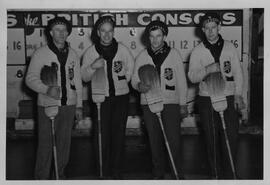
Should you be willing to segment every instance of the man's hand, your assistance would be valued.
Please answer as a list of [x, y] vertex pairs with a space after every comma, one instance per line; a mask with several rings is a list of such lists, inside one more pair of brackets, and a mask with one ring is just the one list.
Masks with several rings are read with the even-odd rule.
[[142, 93], [145, 93], [149, 91], [151, 87], [150, 86], [150, 85], [145, 84], [141, 82], [139, 82], [138, 85], [138, 91]]
[[184, 118], [188, 116], [188, 110], [187, 105], [180, 105], [180, 112], [181, 118]]
[[105, 63], [105, 62], [104, 58], [100, 57], [98, 58], [91, 64], [91, 68], [94, 69], [96, 69], [104, 67]]
[[240, 95], [235, 95], [234, 98], [235, 109], [238, 110], [243, 110], [245, 108], [245, 104], [243, 100], [243, 97]]
[[83, 109], [81, 107], [77, 107], [76, 109], [75, 116], [77, 121], [80, 122], [78, 121], [82, 120], [83, 116]]
[[215, 62], [215, 63], [210, 64], [206, 66], [206, 73], [208, 74], [216, 72], [220, 72], [220, 67], [219, 63]]
[[49, 87], [46, 93], [47, 95], [48, 96], [57, 100], [60, 100], [60, 86], [49, 86]]

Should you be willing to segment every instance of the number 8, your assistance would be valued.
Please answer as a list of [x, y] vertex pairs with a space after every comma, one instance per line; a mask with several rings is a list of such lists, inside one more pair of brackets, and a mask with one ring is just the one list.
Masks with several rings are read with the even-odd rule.
[[137, 42], [133, 41], [131, 43], [131, 49], [136, 49], [136, 43]]

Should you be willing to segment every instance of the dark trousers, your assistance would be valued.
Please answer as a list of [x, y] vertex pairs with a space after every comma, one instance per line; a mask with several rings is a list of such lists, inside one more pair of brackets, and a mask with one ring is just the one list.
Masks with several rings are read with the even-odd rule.
[[[123, 156], [125, 140], [125, 135], [126, 125], [128, 114], [129, 95], [121, 95], [123, 96], [106, 97], [104, 102], [101, 105], [101, 122], [102, 146], [103, 172], [104, 176], [119, 175], [121, 171], [123, 161]], [[99, 170], [99, 158], [98, 151], [99, 153], [98, 138], [98, 131], [97, 124], [95, 124], [94, 127], [95, 130], [94, 135], [97, 160], [97, 165]]]
[[[215, 176], [217, 175], [219, 178], [223, 178], [225, 174], [230, 176], [230, 178], [233, 177], [227, 148], [226, 146], [224, 133], [222, 125], [221, 119], [218, 112], [213, 109], [211, 101], [209, 97], [205, 97], [199, 96], [198, 98], [198, 102], [200, 118], [200, 122], [204, 132], [208, 154], [208, 159], [210, 163], [211, 171], [212, 175]], [[238, 114], [234, 107], [234, 95], [226, 97], [228, 106], [224, 113], [225, 124], [228, 137], [229, 143], [231, 150], [234, 163], [235, 164], [236, 155], [238, 143], [238, 135], [239, 123]]]
[[[46, 116], [44, 111], [44, 107], [38, 106], [38, 143], [37, 156], [35, 170], [35, 178], [42, 180], [47, 180], [51, 178], [50, 176], [52, 167], [53, 152], [52, 145], [52, 139], [51, 120]], [[55, 125], [56, 144], [57, 150], [57, 155], [59, 174], [59, 178], [64, 178], [64, 170], [68, 162], [69, 158], [71, 138], [71, 132], [74, 121], [75, 111], [75, 106], [60, 106], [59, 111], [54, 121]]]
[[[148, 133], [151, 150], [153, 170], [153, 175], [157, 177], [161, 177], [165, 175], [167, 156], [167, 152], [162, 131], [160, 125], [157, 115], [151, 112], [147, 104], [142, 106], [144, 118], [146, 128]], [[161, 115], [164, 128], [172, 154], [179, 175], [180, 167], [180, 145], [181, 127], [180, 123], [181, 123], [180, 109], [179, 105], [175, 104], [165, 104]]]

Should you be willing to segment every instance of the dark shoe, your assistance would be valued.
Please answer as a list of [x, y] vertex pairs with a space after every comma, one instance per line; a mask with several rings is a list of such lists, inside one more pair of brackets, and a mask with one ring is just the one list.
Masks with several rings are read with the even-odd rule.
[[155, 176], [154, 175], [153, 180], [163, 180], [164, 179], [164, 175], [159, 175], [161, 176]]
[[218, 176], [211, 176], [210, 179], [214, 180], [218, 180], [219, 179]]
[[120, 173], [117, 173], [113, 174], [113, 175], [112, 179], [117, 180], [123, 180], [123, 178], [121, 174]]
[[216, 180], [220, 179], [220, 177], [217, 173], [213, 172], [212, 172], [209, 177], [209, 179]]
[[67, 180], [66, 176], [62, 175], [64, 176], [59, 176], [59, 180]]
[[[166, 179], [173, 180], [177, 180], [176, 176], [174, 175], [176, 174], [169, 174], [165, 176]], [[178, 180], [185, 180], [185, 178], [182, 174], [178, 174]]]
[[185, 179], [184, 175], [180, 174], [178, 174], [179, 180], [185, 180]]
[[98, 176], [98, 178], [97, 176], [98, 180], [108, 180], [112, 178], [109, 176], [101, 176], [103, 177]]

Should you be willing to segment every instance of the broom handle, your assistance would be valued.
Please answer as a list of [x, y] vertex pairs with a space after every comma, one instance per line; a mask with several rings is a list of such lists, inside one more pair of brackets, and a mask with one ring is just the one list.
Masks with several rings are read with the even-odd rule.
[[57, 152], [56, 145], [55, 132], [54, 117], [51, 117], [50, 120], [51, 120], [52, 134], [53, 146], [53, 150], [54, 162], [55, 170], [56, 180], [60, 179], [59, 178], [58, 169]]
[[222, 125], [224, 132], [226, 144], [227, 147], [230, 160], [230, 162], [233, 174], [234, 179], [236, 179], [236, 173], [234, 164], [232, 155], [231, 150], [229, 143], [228, 137], [226, 129], [225, 121], [224, 116], [224, 112], [222, 111], [219, 112], [221, 118], [222, 124]]
[[177, 171], [173, 157], [171, 151], [168, 141], [164, 128], [163, 123], [161, 117], [161, 113], [159, 112], [155, 114], [158, 116], [159, 122], [161, 127], [165, 142], [166, 147], [168, 151], [169, 156], [173, 169], [176, 179], [179, 180], [178, 172]]
[[101, 103], [96, 103], [97, 107], [98, 115], [98, 138], [99, 154], [99, 161], [100, 173], [100, 177], [103, 177], [103, 166], [102, 162], [103, 164], [102, 155], [102, 144], [101, 129], [101, 114], [100, 116]]

